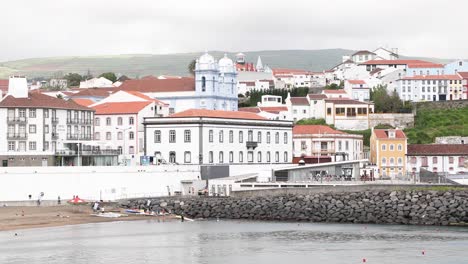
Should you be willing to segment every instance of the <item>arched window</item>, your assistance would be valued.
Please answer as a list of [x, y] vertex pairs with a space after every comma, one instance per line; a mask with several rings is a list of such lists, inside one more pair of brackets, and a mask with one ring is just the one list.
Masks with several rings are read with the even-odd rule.
[[201, 79], [202, 85], [202, 91], [205, 92], [206, 90], [206, 77], [203, 76]]
[[385, 166], [387, 162], [385, 157], [383, 158], [382, 159], [382, 165], [384, 165]]
[[112, 118], [108, 117], [106, 119], [106, 125], [109, 126], [111, 125], [111, 119]]
[[172, 163], [176, 163], [176, 153], [172, 151], [172, 152], [169, 153], [169, 162]]
[[234, 81], [235, 80], [231, 79], [231, 94], [234, 94]]
[[117, 139], [120, 140], [124, 139], [123, 138], [123, 134], [120, 130], [117, 135]]
[[129, 132], [129, 139], [132, 140], [134, 139], [134, 132]]
[[123, 120], [122, 117], [118, 117], [118, 125], [122, 125], [123, 124]]
[[263, 153], [259, 152], [257, 154], [257, 159], [260, 164], [262, 161], [262, 154]]
[[219, 163], [223, 163], [224, 161], [224, 154], [221, 150], [221, 152], [219, 152]]
[[123, 150], [122, 146], [118, 146], [117, 150], [118, 148], [118, 153], [121, 154], [122, 154], [122, 150]]
[[212, 84], [213, 92], [215, 92], [215, 77], [213, 76], [212, 80]]
[[134, 123], [134, 118], [133, 117], [129, 117], [129, 125], [133, 125]]

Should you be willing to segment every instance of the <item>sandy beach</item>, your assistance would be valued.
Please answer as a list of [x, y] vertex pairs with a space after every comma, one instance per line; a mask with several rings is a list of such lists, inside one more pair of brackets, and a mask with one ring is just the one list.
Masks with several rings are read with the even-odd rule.
[[[109, 218], [92, 216], [92, 209], [87, 205], [76, 206], [68, 205], [61, 206], [40, 207], [24, 206], [0, 207], [0, 231], [14, 230], [43, 227], [50, 227], [68, 225], [103, 222], [122, 221], [148, 220], [148, 218], [156, 219], [158, 217], [149, 216], [129, 215], [131, 216], [116, 218]], [[167, 220], [172, 219], [172, 216], [163, 216]]]

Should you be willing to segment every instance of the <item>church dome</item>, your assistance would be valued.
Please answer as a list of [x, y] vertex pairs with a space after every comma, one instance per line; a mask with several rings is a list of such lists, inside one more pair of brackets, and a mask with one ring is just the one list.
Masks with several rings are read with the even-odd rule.
[[234, 65], [233, 61], [229, 58], [228, 59], [227, 54], [225, 54], [223, 58], [220, 59], [218, 63], [220, 71], [223, 72], [234, 72]]
[[201, 56], [198, 61], [199, 63], [204, 64], [211, 64], [215, 62], [215, 61], [214, 57], [209, 54], [207, 52]]

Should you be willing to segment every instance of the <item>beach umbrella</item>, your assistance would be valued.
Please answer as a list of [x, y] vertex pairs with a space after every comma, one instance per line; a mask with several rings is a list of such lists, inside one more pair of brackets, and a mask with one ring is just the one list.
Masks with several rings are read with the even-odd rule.
[[[72, 199], [68, 201], [67, 202], [72, 205], [77, 206], [87, 204], [87, 202], [86, 201], [82, 199], [77, 196]], [[78, 211], [80, 211], [79, 208]]]

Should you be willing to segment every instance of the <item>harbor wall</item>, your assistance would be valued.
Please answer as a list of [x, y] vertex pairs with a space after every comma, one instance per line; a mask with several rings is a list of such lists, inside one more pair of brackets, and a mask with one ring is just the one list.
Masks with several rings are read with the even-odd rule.
[[192, 218], [215, 218], [290, 221], [329, 222], [344, 223], [404, 224], [417, 225], [447, 225], [468, 223], [468, 187], [446, 187], [442, 186], [422, 187], [408, 187], [388, 186], [374, 187], [362, 186], [347, 190], [343, 190], [320, 188], [307, 190], [303, 189], [295, 193], [292, 189], [289, 193], [271, 193], [263, 195], [244, 195], [237, 197], [188, 197], [152, 199], [150, 206], [146, 208], [147, 199], [126, 200], [121, 202], [122, 206], [129, 208], [140, 208], [156, 211], [163, 209]]

